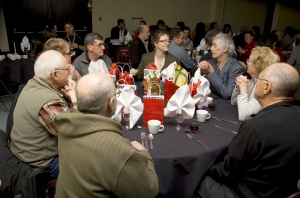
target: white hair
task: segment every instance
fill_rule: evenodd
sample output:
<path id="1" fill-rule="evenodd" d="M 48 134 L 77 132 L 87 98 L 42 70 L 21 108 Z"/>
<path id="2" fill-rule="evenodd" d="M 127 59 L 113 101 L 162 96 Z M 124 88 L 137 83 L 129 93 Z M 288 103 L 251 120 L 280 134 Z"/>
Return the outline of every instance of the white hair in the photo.
<path id="1" fill-rule="evenodd" d="M 61 69 L 65 66 L 67 62 L 65 57 L 59 52 L 54 50 L 47 50 L 40 55 L 35 62 L 34 66 L 34 70 L 35 76 L 36 76 L 44 80 L 49 79 L 51 76 L 52 71 L 56 69 Z"/>

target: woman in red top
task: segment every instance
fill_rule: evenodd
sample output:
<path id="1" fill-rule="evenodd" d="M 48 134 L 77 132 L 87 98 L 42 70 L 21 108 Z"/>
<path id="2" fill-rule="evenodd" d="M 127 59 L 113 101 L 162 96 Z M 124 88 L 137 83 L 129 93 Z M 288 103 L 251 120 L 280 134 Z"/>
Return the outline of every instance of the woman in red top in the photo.
<path id="1" fill-rule="evenodd" d="M 247 62 L 246 61 L 249 57 L 251 53 L 251 51 L 255 46 L 255 41 L 253 40 L 254 36 L 252 31 L 246 31 L 244 35 L 244 39 L 246 43 L 246 45 L 242 48 L 239 46 L 237 50 L 239 53 L 239 60 L 243 62 Z"/>

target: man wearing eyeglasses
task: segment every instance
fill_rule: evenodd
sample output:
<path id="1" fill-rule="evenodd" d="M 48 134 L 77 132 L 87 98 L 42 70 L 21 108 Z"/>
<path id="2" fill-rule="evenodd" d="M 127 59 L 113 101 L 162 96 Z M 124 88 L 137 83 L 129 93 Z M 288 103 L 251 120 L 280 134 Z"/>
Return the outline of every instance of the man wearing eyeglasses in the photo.
<path id="1" fill-rule="evenodd" d="M 136 141 L 130 142 L 123 137 L 122 126 L 119 122 L 114 121 L 111 117 L 115 113 L 117 102 L 116 98 L 119 92 L 115 88 L 114 83 L 110 76 L 102 73 L 93 73 L 85 76 L 80 79 L 76 87 L 77 103 L 78 110 L 72 110 L 56 118 L 55 123 L 59 131 L 60 172 L 56 187 L 56 197 L 117 197 L 140 198 L 154 198 L 158 193 L 159 187 L 157 175 L 154 168 L 154 162 L 150 155 L 141 144 Z"/>
<path id="2" fill-rule="evenodd" d="M 13 153 L 24 162 L 31 166 L 35 171 L 48 171 L 53 178 L 57 178 L 58 174 L 58 147 L 57 137 L 58 133 L 57 129 L 54 125 L 54 119 L 57 115 L 67 111 L 72 107 L 76 108 L 75 82 L 68 79 L 70 72 L 67 60 L 60 52 L 52 50 L 47 50 L 38 57 L 34 65 L 35 76 L 29 81 L 23 89 L 19 97 L 14 111 L 13 122 L 13 128 L 11 134 L 11 141 L 10 148 Z"/>
<path id="3" fill-rule="evenodd" d="M 109 73 L 109 70 L 112 64 L 112 60 L 106 55 L 104 54 L 105 46 L 103 38 L 100 34 L 96 33 L 88 33 L 85 37 L 84 43 L 86 47 L 86 51 L 85 51 L 79 56 L 74 60 L 73 64 L 80 74 L 82 76 L 87 74 L 90 73 L 96 72 Z"/>
<path id="4" fill-rule="evenodd" d="M 238 197 L 254 197 L 275 198 L 287 197 L 297 191 L 297 182 L 300 177 L 300 146 L 299 142 L 300 136 L 300 116 L 299 109 L 291 105 L 289 102 L 300 85 L 299 76 L 295 68 L 285 63 L 275 63 L 262 71 L 257 79 L 255 93 L 255 97 L 263 109 L 251 119 L 244 122 L 230 144 L 228 150 L 228 154 L 224 157 L 224 161 L 216 164 L 212 166 L 207 177 L 203 181 L 197 191 L 197 197 Z"/>

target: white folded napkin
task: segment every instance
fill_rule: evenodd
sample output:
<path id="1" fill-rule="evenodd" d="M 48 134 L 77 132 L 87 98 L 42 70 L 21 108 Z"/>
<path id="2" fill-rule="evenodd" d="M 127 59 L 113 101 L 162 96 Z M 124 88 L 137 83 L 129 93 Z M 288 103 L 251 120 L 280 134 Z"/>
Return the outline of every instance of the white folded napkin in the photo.
<path id="1" fill-rule="evenodd" d="M 163 82 L 165 79 L 170 80 L 170 78 L 174 78 L 175 70 L 177 64 L 175 60 L 174 62 L 169 65 L 168 67 L 161 71 L 161 75 Z"/>
<path id="2" fill-rule="evenodd" d="M 27 52 L 30 51 L 30 44 L 28 39 L 27 36 L 24 36 L 21 43 L 21 48 L 23 52 L 25 52 L 25 48 L 27 48 Z"/>
<path id="3" fill-rule="evenodd" d="M 128 31 L 125 37 L 125 40 L 129 42 L 132 41 L 132 37 Z"/>
<path id="4" fill-rule="evenodd" d="M 119 97 L 117 97 L 117 108 L 115 113 L 112 118 L 112 119 L 116 120 L 120 122 L 122 118 L 122 113 L 123 107 L 128 107 L 130 112 L 130 129 L 134 126 L 142 114 L 143 113 L 143 109 L 144 107 L 140 97 L 139 97 L 134 94 L 134 90 L 129 86 L 125 86 L 124 88 L 120 89 L 121 92 Z M 125 108 L 123 109 L 128 109 L 126 108 Z"/>
<path id="5" fill-rule="evenodd" d="M 168 102 L 166 107 L 164 111 L 164 116 L 167 117 L 174 117 L 175 113 L 178 109 L 181 110 L 181 111 L 183 115 L 183 119 L 190 119 L 193 117 L 195 110 L 195 105 L 193 100 L 190 94 L 190 90 L 187 84 L 186 84 L 176 90 L 176 91 L 173 95 Z"/>
<path id="6" fill-rule="evenodd" d="M 190 82 L 190 87 L 192 83 L 197 83 L 199 78 L 201 82 L 200 84 L 197 88 L 197 92 L 193 97 L 194 104 L 198 106 L 199 110 L 200 109 L 204 106 L 207 105 L 207 98 L 211 92 L 210 88 L 210 84 L 208 80 L 200 74 L 200 69 L 198 69 L 195 73 L 194 77 L 192 78 Z"/>
<path id="7" fill-rule="evenodd" d="M 96 62 L 92 61 L 90 63 L 88 69 L 89 73 L 100 72 L 108 74 L 109 73 L 107 67 L 105 63 L 102 59 L 98 59 Z"/>

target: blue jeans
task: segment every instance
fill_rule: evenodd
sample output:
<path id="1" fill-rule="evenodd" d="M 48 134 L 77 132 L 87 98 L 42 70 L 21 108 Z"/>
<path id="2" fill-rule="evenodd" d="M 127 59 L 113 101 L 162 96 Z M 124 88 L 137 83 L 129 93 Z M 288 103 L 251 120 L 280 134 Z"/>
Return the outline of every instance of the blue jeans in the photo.
<path id="1" fill-rule="evenodd" d="M 57 179 L 59 172 L 59 158 L 58 156 L 54 158 L 50 164 L 50 166 L 48 168 L 49 174 L 50 172 L 51 177 L 53 177 L 53 179 Z"/>

